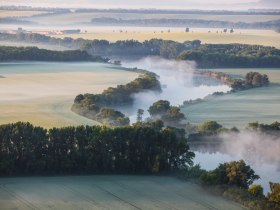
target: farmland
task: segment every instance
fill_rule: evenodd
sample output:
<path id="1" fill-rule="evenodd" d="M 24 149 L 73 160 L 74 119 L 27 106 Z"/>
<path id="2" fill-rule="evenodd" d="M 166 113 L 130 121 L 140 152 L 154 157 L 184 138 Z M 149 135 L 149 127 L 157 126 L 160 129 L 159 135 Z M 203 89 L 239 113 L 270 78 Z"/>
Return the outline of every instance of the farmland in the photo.
<path id="1" fill-rule="evenodd" d="M 236 204 L 214 195 L 209 194 L 197 185 L 188 182 L 184 182 L 170 177 L 140 176 L 75 176 L 65 177 L 61 177 L 43 177 L 21 178 L 4 178 L 0 179 L 0 206 L 4 209 L 61 209 L 118 209 L 122 210 L 131 209 L 187 209 L 198 210 L 215 209 L 224 210 L 222 209 L 234 210 L 245 209 Z"/>

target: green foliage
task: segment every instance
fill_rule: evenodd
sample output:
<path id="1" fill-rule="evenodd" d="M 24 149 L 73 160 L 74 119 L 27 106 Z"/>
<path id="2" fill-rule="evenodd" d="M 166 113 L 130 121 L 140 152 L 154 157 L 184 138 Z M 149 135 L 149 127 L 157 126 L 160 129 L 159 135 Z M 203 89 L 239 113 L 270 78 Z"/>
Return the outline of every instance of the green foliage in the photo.
<path id="1" fill-rule="evenodd" d="M 55 51 L 43 49 L 40 49 L 36 47 L 14 47 L 0 46 L 0 62 L 3 61 L 72 61 L 70 62 L 77 61 L 89 61 L 102 62 L 106 62 L 107 60 L 102 58 L 98 56 L 99 57 L 89 55 L 86 51 L 75 50 L 63 51 Z"/>
<path id="2" fill-rule="evenodd" d="M 215 121 L 208 121 L 204 123 L 198 127 L 198 131 L 202 133 L 209 134 L 214 134 L 218 132 L 222 127 L 223 126 L 219 124 Z"/>
<path id="3" fill-rule="evenodd" d="M 259 67 L 257 68 L 266 67 L 280 67 L 280 50 L 273 47 L 267 47 L 256 45 L 232 44 L 205 44 L 200 46 L 201 47 L 181 52 L 177 59 L 184 60 L 192 60 L 197 62 L 199 68 L 240 68 Z"/>
<path id="4" fill-rule="evenodd" d="M 270 82 L 268 76 L 265 74 L 263 75 L 257 72 L 251 72 L 247 73 L 244 80 L 238 79 L 233 80 L 231 86 L 233 89 L 234 90 L 244 90 L 257 87 L 268 86 Z"/>
<path id="5" fill-rule="evenodd" d="M 15 175 L 79 174 L 105 173 L 108 174 L 116 173 L 139 174 L 148 173 L 168 173 L 175 170 L 188 168 L 192 161 L 194 154 L 190 151 L 183 131 L 171 128 L 157 130 L 147 125 L 141 126 L 119 127 L 114 129 L 106 127 L 94 126 L 85 126 L 45 129 L 26 123 L 19 122 L 14 124 L 0 125 L 0 176 Z"/>
<path id="6" fill-rule="evenodd" d="M 170 108 L 170 102 L 165 100 L 160 100 L 156 102 L 151 106 L 150 106 L 148 110 L 149 114 L 153 117 L 157 117 L 165 114 Z"/>
<path id="7" fill-rule="evenodd" d="M 252 184 L 254 180 L 259 179 L 259 176 L 255 174 L 254 170 L 249 166 L 245 164 L 246 163 L 242 160 L 238 161 L 235 161 L 222 164 L 219 165 L 215 170 L 204 173 L 200 178 L 200 179 L 204 184 L 211 185 L 232 185 L 240 187 L 246 189 Z"/>
<path id="8" fill-rule="evenodd" d="M 159 119 L 163 121 L 167 126 L 179 126 L 182 120 L 186 119 L 184 114 L 180 111 L 180 108 L 172 106 L 170 106 L 170 102 L 165 100 L 160 100 L 156 102 L 151 106 L 149 107 L 148 111 L 152 118 L 155 119 Z"/>
<path id="9" fill-rule="evenodd" d="M 122 113 L 118 111 L 112 109 L 106 108 L 102 108 L 100 112 L 96 115 L 96 120 L 103 123 L 104 125 L 113 126 L 125 126 L 129 125 L 130 121 L 128 117 L 124 117 L 126 116 Z"/>
<path id="10" fill-rule="evenodd" d="M 125 40 L 112 43 L 106 40 L 86 40 L 81 38 L 77 39 L 67 38 L 57 38 L 36 34 L 28 34 L 20 33 L 15 35 L 11 34 L 0 33 L 0 40 L 5 41 L 17 41 L 31 43 L 41 43 L 67 47 L 74 49 L 80 49 L 84 50 L 93 56 L 102 56 L 106 57 L 123 55 L 128 57 L 132 56 L 143 57 L 151 55 L 160 56 L 166 58 L 177 58 L 180 60 L 193 60 L 197 62 L 199 68 L 227 68 L 272 67 L 280 67 L 280 50 L 273 47 L 267 47 L 256 45 L 234 44 L 205 44 L 201 45 L 201 40 L 188 41 L 181 43 L 169 40 L 155 39 L 147 40 L 141 43 L 141 42 L 134 40 Z M 99 59 L 101 62 L 100 57 L 96 57 L 95 60 Z M 10 61 L 12 57 L 8 57 Z M 75 58 L 68 60 L 76 60 Z"/>
<path id="11" fill-rule="evenodd" d="M 275 122 L 271 124 L 261 124 L 257 122 L 249 123 L 247 127 L 247 128 L 255 131 L 259 131 L 258 130 L 262 132 L 275 132 L 280 131 L 280 123 L 276 121 L 277 122 Z"/>
<path id="12" fill-rule="evenodd" d="M 248 192 L 254 197 L 261 197 L 265 196 L 263 194 L 263 189 L 261 185 L 255 184 L 251 184 L 248 190 Z"/>
<path id="13" fill-rule="evenodd" d="M 143 121 L 143 117 L 144 111 L 143 109 L 138 109 L 137 112 L 137 122 L 142 122 Z"/>
<path id="14" fill-rule="evenodd" d="M 275 206 L 279 209 L 280 209 L 280 183 L 274 183 L 270 182 L 269 185 L 270 183 L 270 187 L 271 191 L 272 192 L 268 193 L 267 197 L 270 202 L 274 203 Z"/>
<path id="15" fill-rule="evenodd" d="M 129 106 L 133 104 L 133 95 L 142 91 L 148 90 L 157 91 L 161 91 L 161 86 L 158 80 L 156 75 L 152 73 L 146 73 L 139 76 L 139 77 L 125 85 L 118 85 L 116 88 L 110 87 L 102 92 L 101 94 L 81 94 L 77 95 L 74 101 L 74 105 L 73 105 L 71 110 L 81 115 L 98 121 L 105 124 L 113 126 L 122 125 L 127 125 L 130 121 L 124 116 L 117 117 L 113 116 L 118 112 L 112 109 L 107 109 L 108 107 L 111 108 L 122 106 Z M 108 112 L 112 114 L 109 118 L 105 113 L 101 112 Z"/>

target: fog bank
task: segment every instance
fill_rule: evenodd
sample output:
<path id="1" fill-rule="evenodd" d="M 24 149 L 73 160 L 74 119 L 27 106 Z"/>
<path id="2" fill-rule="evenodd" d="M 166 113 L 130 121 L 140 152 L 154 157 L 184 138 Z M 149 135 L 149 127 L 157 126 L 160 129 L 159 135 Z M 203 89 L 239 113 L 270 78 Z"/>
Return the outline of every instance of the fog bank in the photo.
<path id="1" fill-rule="evenodd" d="M 177 106 L 182 105 L 184 101 L 193 99 L 203 98 L 215 92 L 227 92 L 231 88 L 215 80 L 207 78 L 203 76 L 193 74 L 196 70 L 196 66 L 195 62 L 189 61 L 183 61 L 169 60 L 158 57 L 148 57 L 137 61 L 124 61 L 123 64 L 124 67 L 132 68 L 136 67 L 139 69 L 144 69 L 156 73 L 160 77 L 159 79 L 162 85 L 162 93 L 146 92 L 137 94 L 133 97 L 135 97 L 134 109 L 136 110 L 139 108 L 147 110 L 149 106 L 153 103 L 158 100 L 166 100 L 170 101 L 171 105 Z M 135 115 L 131 117 L 135 119 Z"/>
<path id="2" fill-rule="evenodd" d="M 242 159 L 254 169 L 261 178 L 255 182 L 261 184 L 264 188 L 265 193 L 270 191 L 269 186 L 269 182 L 280 182 L 280 137 L 273 135 L 265 134 L 257 132 L 243 131 L 239 133 L 230 133 L 219 135 L 218 138 L 222 140 L 222 144 L 218 147 L 213 148 L 205 146 L 205 148 L 199 150 L 199 152 L 195 151 L 196 155 L 194 162 L 201 165 L 201 167 L 207 170 L 212 170 L 218 166 L 221 163 L 232 161 L 236 161 Z"/>

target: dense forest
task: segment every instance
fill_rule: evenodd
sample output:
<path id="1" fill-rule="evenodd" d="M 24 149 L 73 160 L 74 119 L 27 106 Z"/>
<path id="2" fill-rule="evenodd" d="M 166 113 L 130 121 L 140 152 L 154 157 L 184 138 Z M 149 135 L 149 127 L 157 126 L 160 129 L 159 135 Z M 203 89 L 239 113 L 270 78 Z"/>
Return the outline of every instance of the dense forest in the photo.
<path id="1" fill-rule="evenodd" d="M 94 127 L 86 126 L 59 128 L 54 128 L 47 130 L 40 127 L 35 127 L 29 123 L 20 123 L 0 125 L 0 176 L 21 175 L 47 175 L 70 174 L 138 174 L 167 173 L 184 168 L 192 164 L 193 153 L 189 151 L 184 131 L 173 128 L 156 128 L 150 125 L 138 124 L 134 126 L 117 128 L 113 129 L 106 127 L 92 126 Z"/>
<path id="2" fill-rule="evenodd" d="M 144 91 L 161 91 L 161 85 L 155 74 L 151 73 L 144 73 L 134 80 L 125 85 L 119 85 L 115 88 L 111 87 L 105 90 L 100 94 L 80 94 L 75 98 L 74 103 L 72 107 L 72 111 L 86 117 L 97 121 L 110 126 L 123 126 L 129 124 L 129 119 L 125 115 L 120 112 L 112 109 L 121 106 L 132 106 L 134 99 L 132 95 Z"/>
<path id="3" fill-rule="evenodd" d="M 272 47 L 267 47 L 255 45 L 231 44 L 205 44 L 196 49 L 188 50 L 181 52 L 178 58 L 182 60 L 192 60 L 197 62 L 199 68 L 221 68 L 225 67 L 232 68 L 267 67 L 280 67 L 280 50 Z"/>
<path id="4" fill-rule="evenodd" d="M 78 50 L 66 51 L 54 51 L 50 50 L 40 49 L 36 47 L 12 47 L 0 46 L 0 62 L 5 61 L 87 61 L 102 62 L 106 62 L 107 60 L 102 58 L 98 56 L 92 56 L 87 53 L 88 52 Z"/>
<path id="5" fill-rule="evenodd" d="M 22 33 L 14 34 L 10 34 L 0 33 L 0 40 L 5 41 L 12 41 L 34 43 L 41 43 L 55 45 L 75 49 L 79 49 L 87 51 L 90 55 L 108 57 L 124 57 L 129 58 L 134 57 L 159 56 L 170 59 L 187 60 L 192 60 L 197 62 L 199 68 L 245 68 L 254 67 L 258 68 L 265 67 L 269 68 L 273 67 L 278 68 L 280 67 L 280 50 L 273 47 L 267 47 L 259 45 L 233 44 L 201 44 L 201 40 L 186 41 L 182 43 L 169 40 L 155 39 L 148 40 L 141 42 L 134 40 L 117 41 L 112 43 L 106 40 L 86 40 L 81 38 L 77 39 L 67 38 L 57 38 L 36 34 L 26 34 Z"/>

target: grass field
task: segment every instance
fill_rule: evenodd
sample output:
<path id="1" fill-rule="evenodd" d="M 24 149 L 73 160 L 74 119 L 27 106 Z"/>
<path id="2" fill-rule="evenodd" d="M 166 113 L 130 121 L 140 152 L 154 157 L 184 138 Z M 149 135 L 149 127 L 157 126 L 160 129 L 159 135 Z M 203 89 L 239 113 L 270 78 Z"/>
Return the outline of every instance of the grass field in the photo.
<path id="1" fill-rule="evenodd" d="M 191 123 L 198 124 L 209 120 L 213 120 L 217 121 L 223 125 L 229 127 L 236 126 L 243 129 L 248 123 L 258 121 L 262 123 L 270 123 L 280 120 L 280 111 L 279 107 L 280 101 L 280 69 L 216 69 L 219 71 L 242 76 L 248 72 L 253 71 L 257 71 L 263 74 L 267 74 L 273 84 L 268 87 L 251 89 L 215 98 L 209 99 L 201 103 L 187 106 L 182 109 Z"/>
<path id="2" fill-rule="evenodd" d="M 29 11 L 25 10 L 27 11 L 17 10 L 0 10 L 0 18 L 13 17 L 29 17 L 34 15 L 43 14 L 49 13 L 50 12 L 44 11 Z"/>
<path id="3" fill-rule="evenodd" d="M 58 19 L 65 24 L 73 24 L 83 22 L 90 22 L 93 18 L 97 18 L 106 17 L 118 19 L 176 19 L 187 19 L 210 20 L 219 21 L 242 22 L 248 22 L 246 23 L 271 21 L 280 19 L 280 15 L 219 15 L 197 14 L 151 14 L 129 13 L 89 13 L 78 13 L 74 12 L 76 13 L 56 14 L 46 17 L 37 17 L 32 20 L 39 22 L 43 24 L 57 24 Z"/>
<path id="4" fill-rule="evenodd" d="M 0 104 L 0 124 L 22 121 L 28 121 L 36 125 L 42 126 L 47 128 L 86 124 L 91 125 L 98 124 L 95 121 L 89 120 L 74 113 L 70 109 L 74 100 L 75 96 L 81 93 L 98 93 L 110 86 L 115 86 L 119 84 L 124 84 L 134 79 L 138 75 L 134 73 L 109 69 L 104 64 L 84 63 L 74 63 L 70 64 L 62 63 L 27 63 L 23 64 L 0 64 L 0 75 L 5 76 L 0 81 L 0 95 L 1 99 Z"/>
<path id="5" fill-rule="evenodd" d="M 69 177 L 41 177 L 19 178 L 0 178 L 0 205 L 2 210 L 15 209 L 27 210 L 32 209 L 54 209 L 61 210 L 86 209 L 90 210 L 99 209 L 126 210 L 131 209 L 158 209 L 163 210 L 167 209 L 182 210 L 186 209 L 195 210 L 205 210 L 209 209 L 224 210 L 237 210 L 246 209 L 234 203 L 217 196 L 209 194 L 197 185 L 188 182 L 184 182 L 174 178 L 168 177 L 142 176 L 73 176 Z"/>
<path id="6" fill-rule="evenodd" d="M 103 27 L 98 30 L 98 26 L 97 28 L 91 30 L 89 27 L 88 33 L 75 34 L 59 35 L 53 36 L 59 38 L 70 37 L 74 38 L 95 39 L 103 39 L 111 41 L 123 40 L 132 39 L 140 41 L 148 40 L 154 38 L 158 38 L 168 40 L 172 40 L 180 42 L 183 42 L 187 40 L 193 40 L 200 39 L 203 43 L 216 44 L 228 44 L 232 43 L 253 44 L 269 46 L 280 48 L 280 34 L 270 30 L 236 30 L 234 34 L 226 34 L 216 33 L 217 30 L 220 31 L 222 30 L 220 29 L 190 29 L 194 32 L 186 33 L 185 34 L 184 29 L 171 29 L 170 33 L 167 32 L 169 28 L 143 28 L 121 27 Z M 125 31 L 122 33 L 118 32 L 121 30 Z M 209 30 L 212 32 L 208 33 Z M 164 31 L 163 33 L 160 31 Z"/>

